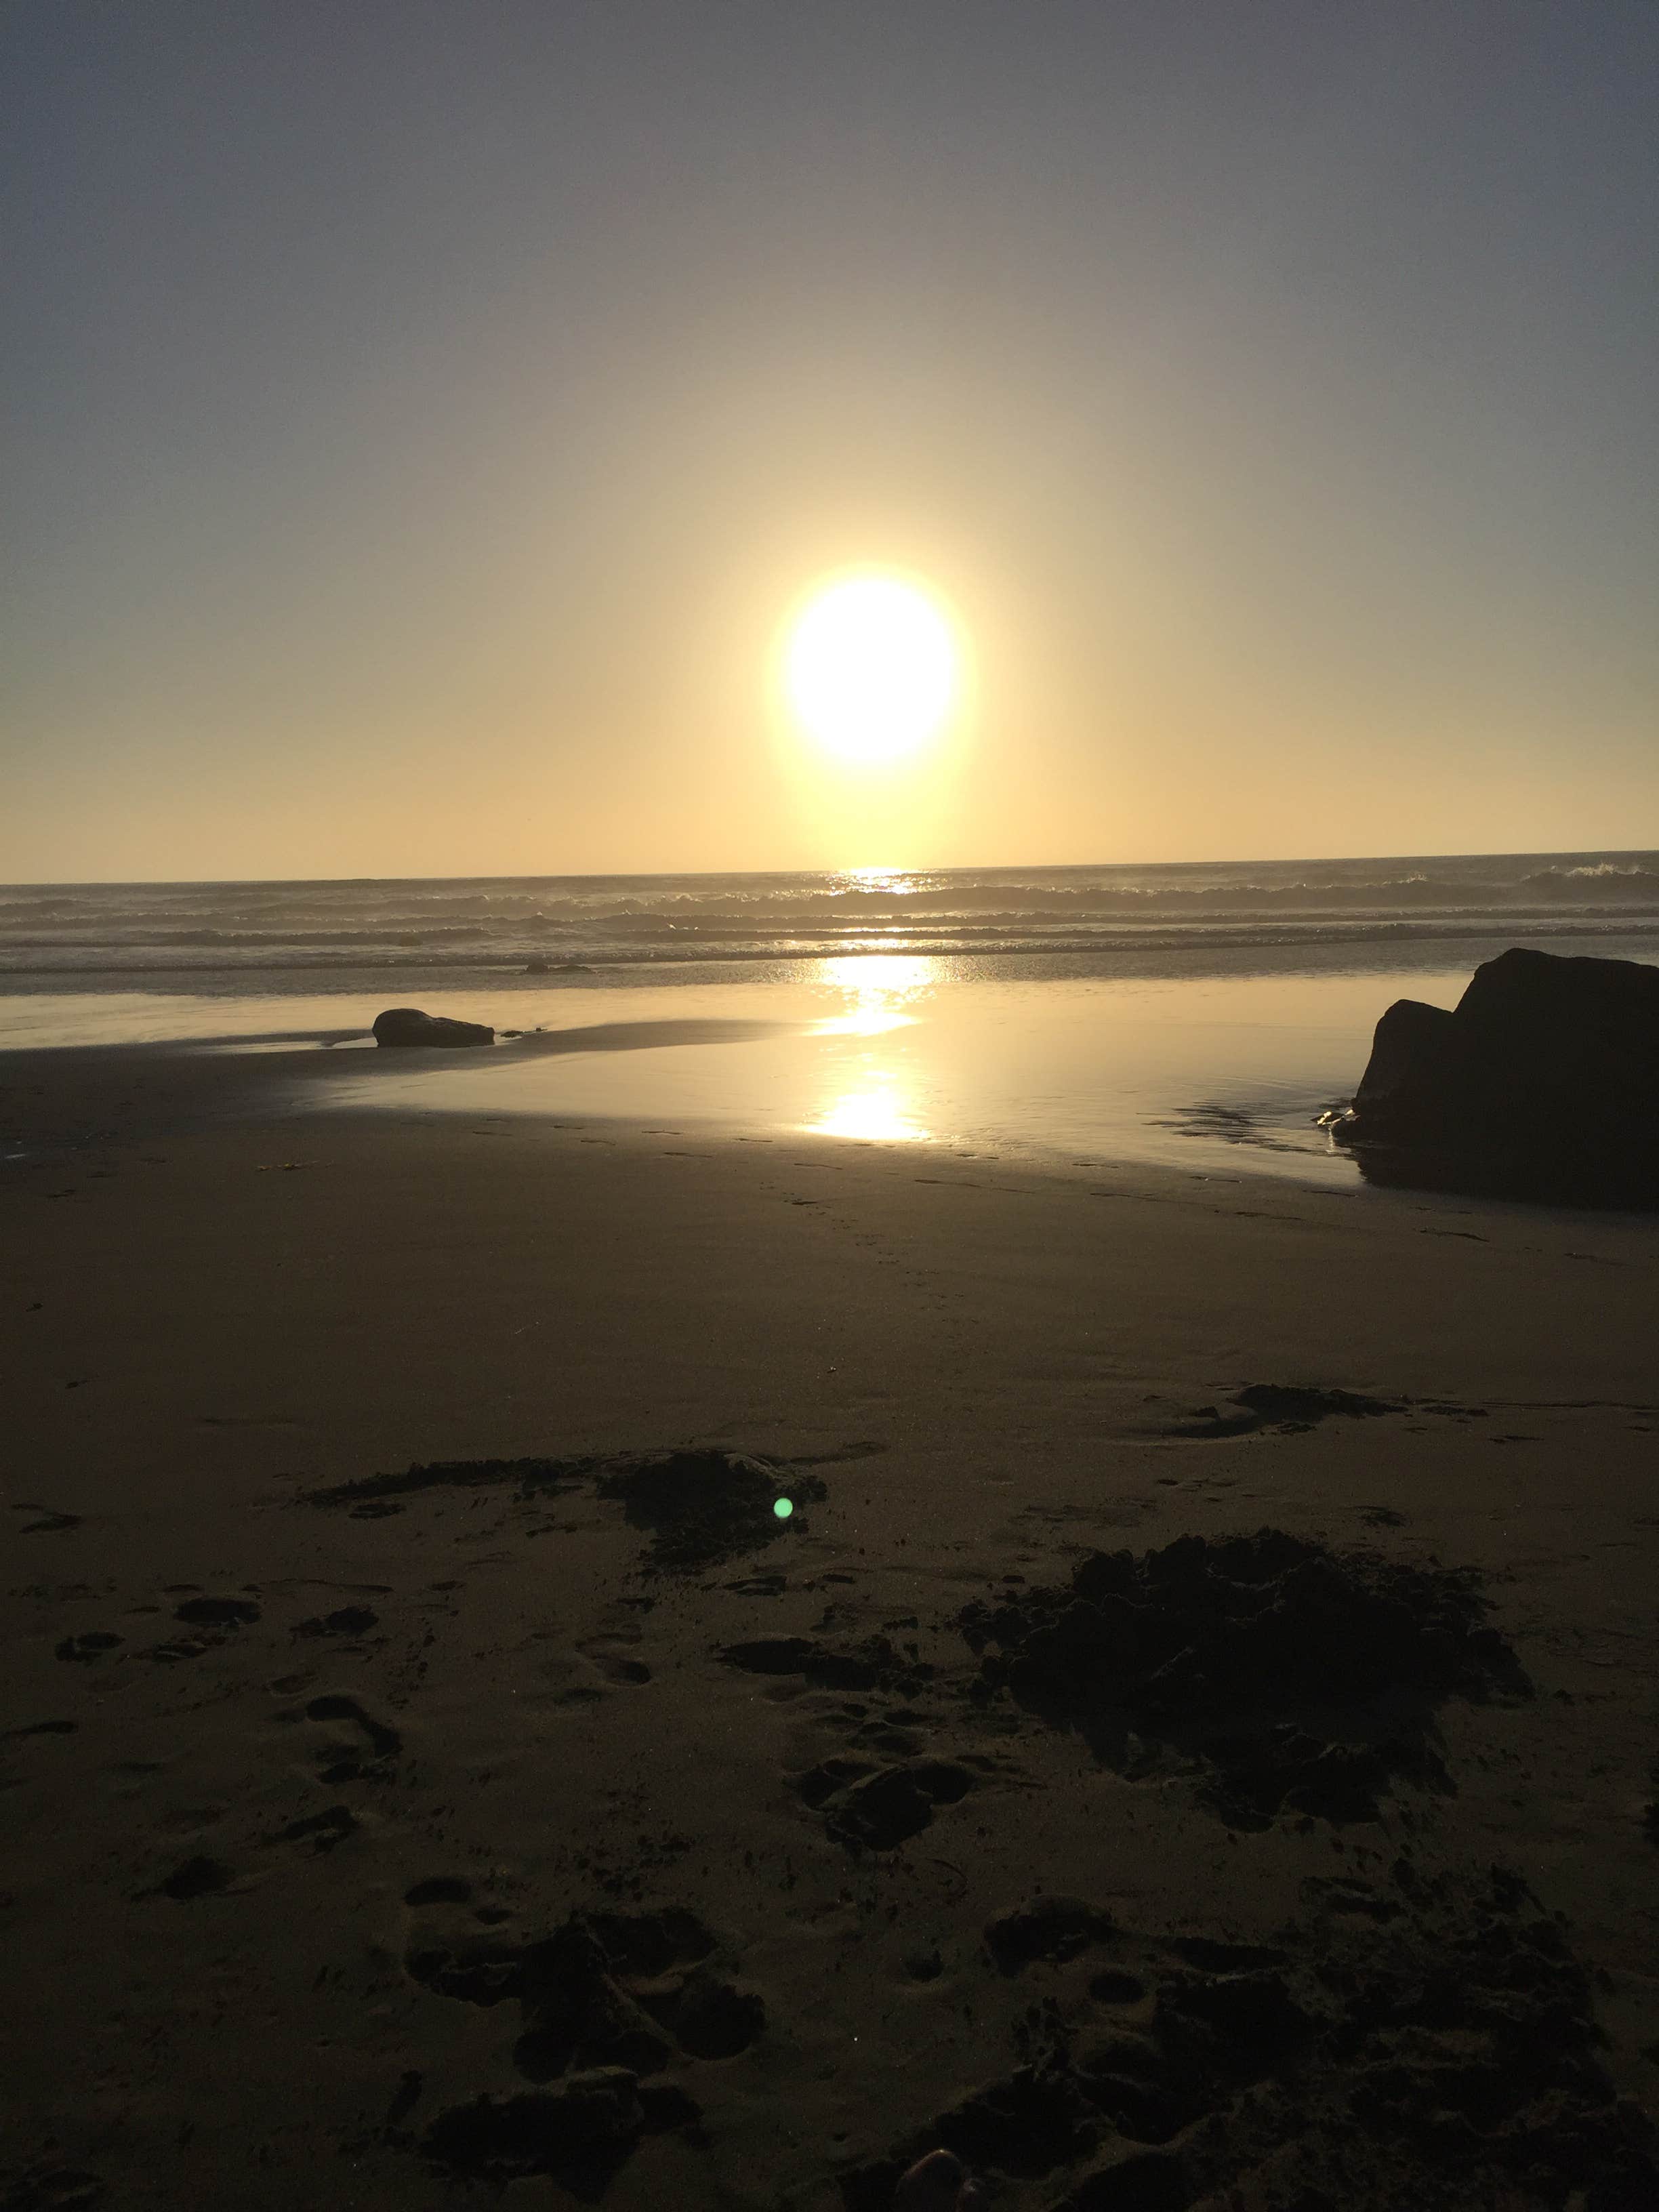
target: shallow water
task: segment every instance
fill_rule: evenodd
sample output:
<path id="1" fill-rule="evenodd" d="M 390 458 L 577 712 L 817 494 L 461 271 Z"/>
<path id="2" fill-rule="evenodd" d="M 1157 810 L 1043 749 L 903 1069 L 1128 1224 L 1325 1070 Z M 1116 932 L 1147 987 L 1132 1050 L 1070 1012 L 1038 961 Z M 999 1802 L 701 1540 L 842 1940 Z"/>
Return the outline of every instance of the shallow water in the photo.
<path id="1" fill-rule="evenodd" d="M 585 993 L 535 1010 L 550 1033 L 441 1062 L 380 1055 L 320 1090 L 318 1103 L 368 1109 L 418 1106 L 473 1115 L 535 1113 L 580 1119 L 621 1118 L 680 1131 L 720 1127 L 751 1134 L 808 1133 L 869 1143 L 947 1146 L 962 1155 L 1153 1161 L 1206 1172 L 1251 1170 L 1348 1186 L 1357 1179 L 1352 1163 L 1316 1124 L 1321 1110 L 1352 1095 L 1380 1011 L 1401 994 L 1455 1004 L 1468 975 L 1145 979 L 957 980 L 945 960 L 883 955 L 806 963 L 796 980 Z M 447 997 L 446 1012 L 473 1011 Z"/>
<path id="2" fill-rule="evenodd" d="M 0 997 L 0 1042 L 13 1048 L 163 1043 L 210 1053 L 319 1049 L 318 1081 L 295 1085 L 283 1070 L 282 1102 L 298 1106 L 625 1120 L 663 1129 L 776 1137 L 788 1133 L 1063 1163 L 1148 1162 L 1210 1174 L 1256 1173 L 1348 1188 L 1359 1180 L 1352 1159 L 1331 1144 L 1317 1116 L 1351 1097 L 1364 1067 L 1376 1018 L 1401 996 L 1454 1006 L 1487 945 L 1417 949 L 1392 968 L 1355 951 L 1257 944 L 1246 951 L 1164 955 L 1126 974 L 1121 956 L 880 953 L 659 971 L 612 969 L 556 978 L 397 976 L 368 971 L 325 993 L 295 974 L 253 994 L 246 975 L 191 991 L 33 988 Z M 380 1053 L 366 1032 L 375 1011 L 401 1002 L 526 1033 L 484 1053 Z M 1652 941 L 1636 938 L 1597 949 L 1652 958 Z"/>

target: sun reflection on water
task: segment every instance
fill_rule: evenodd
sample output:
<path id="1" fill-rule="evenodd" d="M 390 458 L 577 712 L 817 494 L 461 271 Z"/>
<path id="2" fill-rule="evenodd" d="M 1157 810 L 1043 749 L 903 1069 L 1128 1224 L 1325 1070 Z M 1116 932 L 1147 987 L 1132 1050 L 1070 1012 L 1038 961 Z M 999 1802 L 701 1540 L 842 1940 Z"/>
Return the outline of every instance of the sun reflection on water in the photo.
<path id="1" fill-rule="evenodd" d="M 829 1038 L 871 1038 L 916 1024 L 920 1006 L 943 977 L 948 963 L 929 956 L 874 955 L 832 957 L 817 963 L 817 981 L 840 995 L 842 1010 L 817 1024 L 815 1034 Z M 835 1094 L 809 1126 L 815 1133 L 866 1141 L 915 1142 L 927 1140 L 933 1133 L 920 1120 L 905 1072 L 889 1064 L 876 1066 L 872 1054 L 849 1053 L 831 1069 Z"/>
<path id="2" fill-rule="evenodd" d="M 943 976 L 946 964 L 942 959 L 924 956 L 873 954 L 827 958 L 817 963 L 816 981 L 842 995 L 844 1010 L 818 1024 L 817 1034 L 873 1036 L 914 1022 L 918 1017 L 905 1008 L 926 997 Z"/>
<path id="3" fill-rule="evenodd" d="M 932 1133 L 914 1118 L 908 1100 L 901 1086 L 884 1073 L 873 1077 L 866 1088 L 838 1097 L 809 1126 L 814 1133 L 866 1141 L 925 1142 Z"/>

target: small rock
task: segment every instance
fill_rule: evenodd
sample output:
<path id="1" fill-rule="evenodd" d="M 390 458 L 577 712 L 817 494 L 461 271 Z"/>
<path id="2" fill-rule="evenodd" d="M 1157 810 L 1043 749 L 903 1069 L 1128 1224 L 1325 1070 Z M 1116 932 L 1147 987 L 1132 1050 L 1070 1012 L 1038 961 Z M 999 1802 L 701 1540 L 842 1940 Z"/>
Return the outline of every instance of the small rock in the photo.
<path id="1" fill-rule="evenodd" d="M 444 1017 L 435 1017 L 414 1008 L 393 1008 L 380 1012 L 372 1026 L 377 1044 L 383 1047 L 449 1048 L 494 1045 L 496 1032 L 489 1026 Z"/>

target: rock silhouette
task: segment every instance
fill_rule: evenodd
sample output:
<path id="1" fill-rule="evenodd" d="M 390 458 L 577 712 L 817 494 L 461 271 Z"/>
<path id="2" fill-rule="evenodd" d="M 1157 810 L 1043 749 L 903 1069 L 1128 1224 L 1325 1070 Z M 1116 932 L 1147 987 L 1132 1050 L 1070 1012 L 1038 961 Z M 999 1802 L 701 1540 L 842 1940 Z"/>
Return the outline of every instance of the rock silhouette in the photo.
<path id="1" fill-rule="evenodd" d="M 1659 969 L 1638 963 L 1511 950 L 1479 967 L 1454 1012 L 1405 999 L 1390 1006 L 1377 1024 L 1370 1060 L 1350 1109 L 1329 1122 L 1337 1141 L 1355 1149 L 1364 1172 L 1376 1182 L 1579 1203 L 1646 1206 L 1659 1204 Z"/>
<path id="2" fill-rule="evenodd" d="M 384 1010 L 375 1019 L 372 1030 L 378 1045 L 384 1047 L 448 1048 L 492 1045 L 496 1039 L 493 1027 L 448 1018 L 433 1016 L 417 1009 L 404 1007 Z"/>

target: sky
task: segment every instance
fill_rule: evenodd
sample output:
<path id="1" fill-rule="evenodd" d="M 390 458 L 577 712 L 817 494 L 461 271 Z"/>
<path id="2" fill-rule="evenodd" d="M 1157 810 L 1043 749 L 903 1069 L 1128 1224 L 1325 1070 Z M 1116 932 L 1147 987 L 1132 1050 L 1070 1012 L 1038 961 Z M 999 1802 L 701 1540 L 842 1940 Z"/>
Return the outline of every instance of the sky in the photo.
<path id="1" fill-rule="evenodd" d="M 1659 847 L 1659 9 L 1649 0 L 10 0 L 0 13 L 3 500 L 0 586 L 0 880 L 184 879 L 1158 860 Z M 901 769 L 835 763 L 780 705 L 780 624 L 817 579 L 867 565 L 926 580 L 965 645 L 958 708 L 937 742 Z"/>

